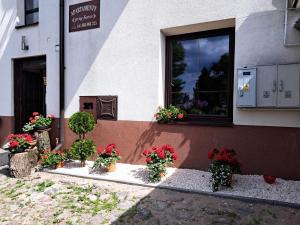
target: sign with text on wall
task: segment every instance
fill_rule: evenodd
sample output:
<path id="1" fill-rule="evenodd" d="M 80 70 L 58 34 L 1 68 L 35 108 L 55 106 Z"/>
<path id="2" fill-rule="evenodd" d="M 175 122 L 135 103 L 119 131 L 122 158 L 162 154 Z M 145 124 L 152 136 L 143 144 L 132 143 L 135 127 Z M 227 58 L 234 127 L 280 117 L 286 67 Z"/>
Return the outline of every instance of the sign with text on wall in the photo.
<path id="1" fill-rule="evenodd" d="M 100 0 L 91 0 L 93 1 L 89 1 L 77 4 L 71 5 L 69 7 L 69 32 L 73 32 L 92 29 L 95 29 L 100 27 Z"/>

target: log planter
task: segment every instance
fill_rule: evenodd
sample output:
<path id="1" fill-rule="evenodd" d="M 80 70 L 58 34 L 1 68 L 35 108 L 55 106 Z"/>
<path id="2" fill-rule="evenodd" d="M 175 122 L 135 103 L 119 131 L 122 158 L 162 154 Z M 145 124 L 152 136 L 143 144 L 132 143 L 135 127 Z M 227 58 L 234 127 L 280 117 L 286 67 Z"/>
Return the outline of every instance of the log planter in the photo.
<path id="1" fill-rule="evenodd" d="M 11 154 L 10 152 L 9 157 L 9 166 L 10 176 L 17 178 L 20 178 L 28 176 L 31 174 L 32 165 L 30 157 L 29 152 L 23 152 L 21 153 Z"/>

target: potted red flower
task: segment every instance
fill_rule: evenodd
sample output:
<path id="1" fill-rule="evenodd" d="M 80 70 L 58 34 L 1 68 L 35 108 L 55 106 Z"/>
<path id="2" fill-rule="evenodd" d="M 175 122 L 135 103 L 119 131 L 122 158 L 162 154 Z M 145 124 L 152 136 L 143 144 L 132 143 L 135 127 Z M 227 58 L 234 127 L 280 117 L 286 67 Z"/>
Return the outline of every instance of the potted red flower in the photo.
<path id="1" fill-rule="evenodd" d="M 169 145 L 165 145 L 161 147 L 152 147 L 152 149 L 151 150 L 147 150 L 147 149 L 143 151 L 143 155 L 146 157 L 146 161 L 149 173 L 149 180 L 152 182 L 156 182 L 160 181 L 162 177 L 166 175 L 167 171 L 166 166 L 173 164 L 178 158 L 177 154 L 175 152 L 175 148 Z"/>
<path id="2" fill-rule="evenodd" d="M 32 138 L 31 135 L 27 134 L 10 134 L 7 138 L 7 142 L 4 146 L 4 149 L 8 150 L 10 152 L 9 157 L 9 167 L 11 176 L 16 177 L 22 177 L 30 175 L 31 171 L 32 164 L 31 163 L 31 158 L 28 152 L 28 150 L 32 147 L 30 143 L 32 142 Z"/>
<path id="3" fill-rule="evenodd" d="M 186 112 L 185 111 L 181 109 L 176 107 L 176 106 L 171 105 L 167 108 L 159 107 L 157 112 L 154 116 L 158 123 L 168 123 L 176 121 L 180 121 L 184 120 L 186 116 Z"/>
<path id="4" fill-rule="evenodd" d="M 232 181 L 232 177 L 234 173 L 240 173 L 240 168 L 241 164 L 240 163 L 236 158 L 236 152 L 232 149 L 223 148 L 219 150 L 217 149 L 208 152 L 208 157 L 211 161 L 211 163 L 209 167 L 209 172 L 213 173 L 212 174 L 211 178 L 212 186 L 213 191 L 218 191 L 220 186 L 229 186 L 230 188 Z"/>
<path id="5" fill-rule="evenodd" d="M 29 118 L 29 122 L 24 125 L 23 127 L 23 131 L 25 132 L 40 131 L 49 131 L 51 128 L 51 124 L 54 117 L 54 116 L 50 114 L 45 117 L 37 112 L 33 112 L 31 117 Z"/>
<path id="6" fill-rule="evenodd" d="M 99 146 L 97 153 L 98 153 L 98 157 L 94 163 L 93 167 L 94 169 L 98 169 L 102 167 L 107 168 L 105 169 L 109 172 L 114 172 L 116 169 L 116 162 L 121 159 L 119 150 L 115 144 L 110 144 L 104 149 L 100 147 Z"/>
<path id="7" fill-rule="evenodd" d="M 41 156 L 41 162 L 42 166 L 47 167 L 55 168 L 59 168 L 64 167 L 64 162 L 67 158 L 65 153 L 63 151 L 57 150 L 49 151 L 51 150 L 45 150 Z"/>

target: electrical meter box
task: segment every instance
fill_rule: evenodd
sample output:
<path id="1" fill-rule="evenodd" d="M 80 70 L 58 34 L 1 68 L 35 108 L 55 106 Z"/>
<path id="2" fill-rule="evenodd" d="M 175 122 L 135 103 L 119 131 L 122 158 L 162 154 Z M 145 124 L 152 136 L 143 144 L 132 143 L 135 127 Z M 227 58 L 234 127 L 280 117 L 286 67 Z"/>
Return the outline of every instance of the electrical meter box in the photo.
<path id="1" fill-rule="evenodd" d="M 255 68 L 245 68 L 243 69 L 238 69 L 237 74 L 238 72 L 238 78 L 237 99 L 237 107 L 243 107 L 248 108 L 256 107 L 256 79 L 257 69 Z"/>

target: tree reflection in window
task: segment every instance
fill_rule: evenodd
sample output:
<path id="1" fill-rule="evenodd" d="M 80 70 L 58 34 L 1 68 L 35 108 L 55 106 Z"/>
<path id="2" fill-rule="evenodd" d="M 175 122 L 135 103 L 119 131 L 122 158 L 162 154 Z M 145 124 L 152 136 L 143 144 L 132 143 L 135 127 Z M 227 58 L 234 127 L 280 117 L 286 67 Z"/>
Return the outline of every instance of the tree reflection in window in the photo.
<path id="1" fill-rule="evenodd" d="M 206 36 L 198 35 L 178 37 L 171 39 L 171 80 L 171 84 L 170 103 L 185 110 L 190 115 L 226 117 L 230 117 L 232 113 L 231 100 L 232 93 L 231 86 L 231 81 L 230 76 L 232 76 L 230 67 L 231 59 L 230 45 L 231 35 L 226 33 Z"/>

